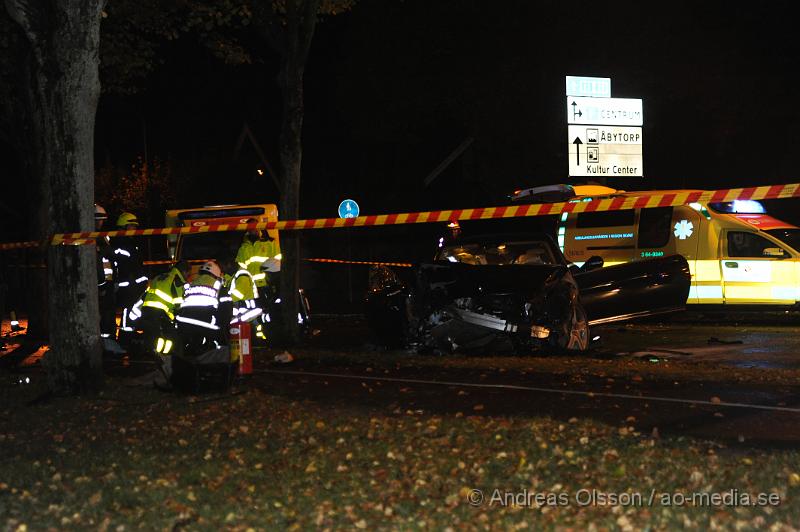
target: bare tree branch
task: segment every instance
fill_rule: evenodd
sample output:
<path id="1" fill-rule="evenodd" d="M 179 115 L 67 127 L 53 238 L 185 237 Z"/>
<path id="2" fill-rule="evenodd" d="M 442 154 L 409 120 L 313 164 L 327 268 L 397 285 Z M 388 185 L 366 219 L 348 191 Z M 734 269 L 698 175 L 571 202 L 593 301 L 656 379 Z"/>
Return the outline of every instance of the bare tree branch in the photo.
<path id="1" fill-rule="evenodd" d="M 303 10 L 300 16 L 300 23 L 298 36 L 299 40 L 298 45 L 298 52 L 299 56 L 298 61 L 302 66 L 306 64 L 309 51 L 318 19 L 321 2 L 321 0 L 302 0 L 304 5 L 302 6 Z"/>

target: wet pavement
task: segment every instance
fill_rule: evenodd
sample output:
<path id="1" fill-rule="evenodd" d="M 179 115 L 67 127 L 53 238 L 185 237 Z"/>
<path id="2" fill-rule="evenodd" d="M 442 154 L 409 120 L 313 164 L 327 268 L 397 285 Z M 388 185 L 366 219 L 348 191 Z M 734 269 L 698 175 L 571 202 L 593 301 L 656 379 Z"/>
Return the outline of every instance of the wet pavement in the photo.
<path id="1" fill-rule="evenodd" d="M 386 408 L 400 411 L 421 409 L 449 415 L 550 416 L 567 422 L 573 417 L 589 417 L 644 433 L 687 435 L 738 444 L 797 445 L 800 441 L 800 377 L 800 322 L 762 319 L 756 320 L 713 319 L 703 316 L 604 327 L 592 330 L 600 339 L 589 353 L 576 357 L 478 357 L 462 355 L 420 357 L 410 352 L 382 350 L 371 339 L 362 315 L 317 317 L 315 323 L 321 332 L 308 346 L 294 350 L 297 359 L 287 365 L 274 362 L 274 356 L 282 350 L 257 349 L 255 372 L 244 384 L 298 400 Z M 15 384 L 22 379 L 43 377 L 38 359 L 42 347 L 25 343 L 20 335 L 8 339 L 9 346 L 0 356 L 0 372 L 6 383 Z M 107 375 L 132 383 L 155 367 L 149 357 L 132 354 L 105 357 Z M 706 380 L 702 371 L 716 372 Z"/>
<path id="2" fill-rule="evenodd" d="M 646 434 L 692 436 L 733 444 L 782 446 L 795 447 L 800 441 L 800 389 L 788 387 L 731 386 L 722 384 L 676 383 L 661 381 L 632 382 L 628 380 L 586 379 L 579 381 L 547 373 L 526 373 L 506 372 L 499 378 L 478 370 L 436 372 L 429 368 L 409 367 L 374 374 L 348 367 L 326 367 L 323 375 L 318 365 L 296 364 L 291 370 L 306 374 L 284 373 L 286 368 L 269 368 L 259 371 L 253 378 L 253 384 L 272 394 L 277 394 L 301 401 L 315 401 L 333 404 L 384 407 L 399 413 L 417 410 L 445 415 L 473 415 L 511 417 L 548 416 L 568 422 L 573 418 L 586 417 Z M 707 404 L 712 398 L 756 405 L 786 407 L 798 412 Z M 662 399 L 683 399 L 686 403 L 667 402 Z M 568 393 L 575 391 L 589 392 L 582 394 Z"/>
<path id="3" fill-rule="evenodd" d="M 673 320 L 600 327 L 593 332 L 600 337 L 599 350 L 622 357 L 629 357 L 669 359 L 674 362 L 714 362 L 742 368 L 800 368 L 800 316 L 795 314 L 775 313 L 726 314 L 718 313 L 709 315 L 697 312 L 690 312 L 675 316 Z"/>

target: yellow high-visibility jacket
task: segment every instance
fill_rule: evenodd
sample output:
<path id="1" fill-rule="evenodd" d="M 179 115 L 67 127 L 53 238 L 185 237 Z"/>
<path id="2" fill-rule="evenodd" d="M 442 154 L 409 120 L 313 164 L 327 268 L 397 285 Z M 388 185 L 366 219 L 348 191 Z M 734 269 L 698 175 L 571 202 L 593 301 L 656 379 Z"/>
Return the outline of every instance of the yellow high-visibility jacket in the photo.
<path id="1" fill-rule="evenodd" d="M 229 293 L 234 304 L 243 301 L 255 299 L 258 297 L 258 291 L 254 277 L 247 269 L 240 269 L 229 279 L 227 284 Z"/>
<path id="2" fill-rule="evenodd" d="M 236 255 L 236 261 L 240 267 L 249 271 L 255 281 L 257 287 L 261 288 L 267 286 L 268 282 L 266 273 L 261 271 L 261 267 L 264 262 L 269 259 L 273 259 L 280 255 L 280 249 L 274 240 L 257 240 L 253 243 L 246 235 Z"/>
<path id="3" fill-rule="evenodd" d="M 166 313 L 170 320 L 174 319 L 175 310 L 179 307 L 183 300 L 184 287 L 186 280 L 177 268 L 172 268 L 167 272 L 159 275 L 150 280 L 148 287 L 144 295 L 142 306 L 154 308 L 158 309 Z"/>
<path id="4" fill-rule="evenodd" d="M 248 322 L 253 320 L 262 314 L 263 310 L 258 306 L 257 299 L 259 295 L 254 279 L 248 270 L 242 268 L 231 277 L 227 281 L 228 296 L 232 302 L 233 308 L 231 324 L 242 322 Z"/>

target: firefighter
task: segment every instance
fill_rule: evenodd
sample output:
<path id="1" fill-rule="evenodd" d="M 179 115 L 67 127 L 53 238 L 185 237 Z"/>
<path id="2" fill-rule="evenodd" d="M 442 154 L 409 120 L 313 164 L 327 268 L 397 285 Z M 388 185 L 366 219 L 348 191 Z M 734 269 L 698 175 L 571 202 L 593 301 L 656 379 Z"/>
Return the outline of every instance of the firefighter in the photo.
<path id="1" fill-rule="evenodd" d="M 136 242 L 134 237 L 117 236 L 113 238 L 110 243 L 113 255 L 113 261 L 117 276 L 115 281 L 116 291 L 116 305 L 121 308 L 121 319 L 119 336 L 121 340 L 125 335 L 134 332 L 129 319 L 129 314 L 132 306 L 144 293 L 148 279 L 144 272 L 142 254 Z M 124 212 L 118 217 L 116 225 L 118 230 L 126 230 L 135 229 L 139 226 L 137 216 L 129 212 Z"/>
<path id="2" fill-rule="evenodd" d="M 190 270 L 189 264 L 183 260 L 173 266 L 170 270 L 155 277 L 149 281 L 143 297 L 133 305 L 130 311 L 130 324 L 140 328 L 143 332 L 143 340 L 148 349 L 152 349 L 158 356 L 161 363 L 161 372 L 167 382 L 171 374 L 171 357 L 174 352 L 175 342 L 177 337 L 174 322 L 176 313 L 182 302 L 187 277 Z"/>
<path id="3" fill-rule="evenodd" d="M 267 270 L 278 272 L 280 268 L 281 253 L 277 242 L 269 236 L 268 232 L 250 228 L 246 233 L 237 253 L 236 260 L 241 269 L 246 269 L 252 275 L 259 293 L 260 308 L 267 308 L 268 299 L 277 288 L 277 277 L 275 273 L 269 274 Z M 267 314 L 263 313 L 260 320 L 256 327 L 256 336 L 265 340 L 264 327 Z M 247 219 L 248 224 L 257 223 L 256 219 Z"/>
<path id="4" fill-rule="evenodd" d="M 220 299 L 223 295 L 222 290 L 223 286 L 222 271 L 218 263 L 212 260 L 205 263 L 200 267 L 198 274 L 185 288 L 182 302 L 176 316 L 177 328 L 187 354 L 192 355 L 200 354 L 199 350 L 219 347 L 226 337 L 228 321 L 222 323 L 220 317 Z"/>
<path id="5" fill-rule="evenodd" d="M 232 304 L 232 314 L 230 322 L 231 325 L 244 322 L 249 322 L 259 317 L 262 313 L 262 309 L 259 305 L 259 293 L 255 280 L 249 271 L 233 262 L 231 262 L 231 275 L 226 280 L 226 284 L 227 292 Z"/>
<path id="6" fill-rule="evenodd" d="M 116 331 L 115 288 L 115 271 L 112 258 L 113 254 L 110 244 L 110 239 L 106 236 L 96 238 L 97 264 L 97 271 L 101 338 L 115 339 Z M 106 211 L 102 206 L 95 204 L 95 231 L 101 231 L 104 223 L 108 216 Z"/>

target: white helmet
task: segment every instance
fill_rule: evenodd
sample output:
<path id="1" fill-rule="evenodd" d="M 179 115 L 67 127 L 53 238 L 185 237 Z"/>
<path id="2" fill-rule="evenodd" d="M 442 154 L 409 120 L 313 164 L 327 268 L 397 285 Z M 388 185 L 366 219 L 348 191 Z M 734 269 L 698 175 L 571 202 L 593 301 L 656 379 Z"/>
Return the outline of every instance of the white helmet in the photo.
<path id="1" fill-rule="evenodd" d="M 108 218 L 108 216 L 106 210 L 101 206 L 97 204 L 95 204 L 95 211 L 94 216 L 95 220 L 104 220 Z"/>
<path id="2" fill-rule="evenodd" d="M 220 267 L 217 262 L 212 260 L 204 263 L 199 270 L 200 273 L 207 273 L 212 275 L 217 278 L 222 278 L 222 272 Z"/>
<path id="3" fill-rule="evenodd" d="M 274 258 L 270 258 L 266 260 L 261 264 L 260 269 L 263 272 L 271 272 L 271 273 L 280 271 L 280 260 L 276 257 Z"/>

